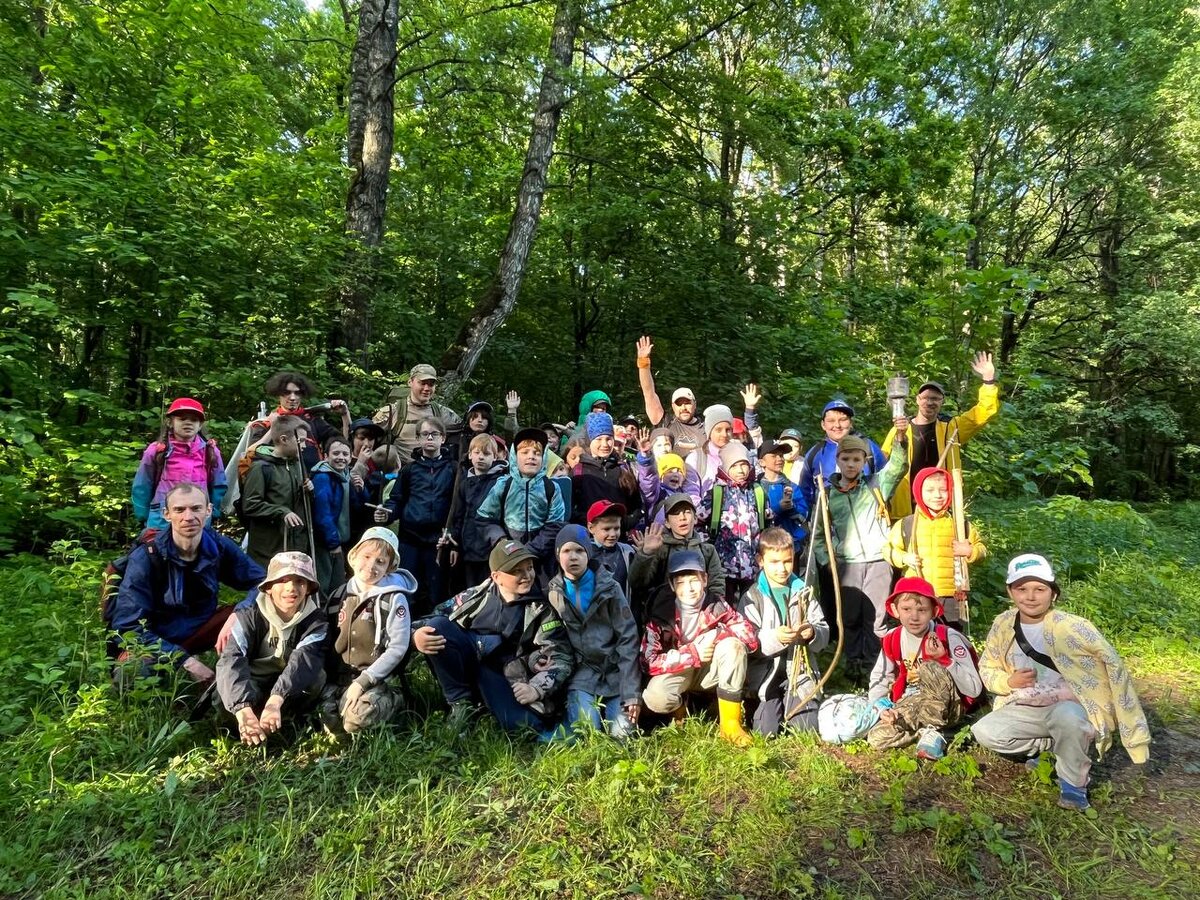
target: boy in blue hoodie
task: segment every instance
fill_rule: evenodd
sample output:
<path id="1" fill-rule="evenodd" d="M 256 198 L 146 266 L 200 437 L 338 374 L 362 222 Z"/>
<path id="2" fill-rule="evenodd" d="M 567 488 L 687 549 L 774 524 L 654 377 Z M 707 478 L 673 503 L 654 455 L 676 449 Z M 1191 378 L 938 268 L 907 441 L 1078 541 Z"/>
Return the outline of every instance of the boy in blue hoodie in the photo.
<path id="1" fill-rule="evenodd" d="M 503 539 L 523 543 L 538 559 L 543 587 L 554 569 L 554 544 L 558 531 L 566 520 L 566 509 L 561 493 L 546 473 L 546 433 L 540 428 L 525 428 L 518 432 L 509 451 L 509 472 L 498 478 L 478 508 L 478 518 L 487 522 L 486 532 L 488 545 L 493 546 Z"/>
<path id="2" fill-rule="evenodd" d="M 323 448 L 325 456 L 312 470 L 311 478 L 313 486 L 312 501 L 316 550 L 315 562 L 322 595 L 326 597 L 346 580 L 344 547 L 348 545 L 351 533 L 350 526 L 351 490 L 349 469 L 352 457 L 350 441 L 338 434 L 327 439 Z"/>
<path id="3" fill-rule="evenodd" d="M 418 586 L 411 573 L 399 566 L 399 541 L 389 529 L 377 526 L 368 529 L 348 554 L 354 575 L 331 595 L 327 609 L 334 638 L 328 661 L 329 685 L 323 697 L 322 720 L 330 732 L 350 734 L 392 721 L 404 703 L 401 695 L 386 680 L 401 668 L 410 643 L 411 619 L 408 600 Z"/>

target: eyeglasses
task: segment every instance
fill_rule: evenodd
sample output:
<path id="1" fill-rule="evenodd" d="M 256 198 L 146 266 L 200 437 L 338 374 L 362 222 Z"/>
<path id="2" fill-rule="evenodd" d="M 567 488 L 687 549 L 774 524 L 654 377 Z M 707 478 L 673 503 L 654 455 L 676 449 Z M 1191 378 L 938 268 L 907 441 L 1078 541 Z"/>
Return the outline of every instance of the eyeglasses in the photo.
<path id="1" fill-rule="evenodd" d="M 417 435 L 422 439 L 427 439 L 438 438 L 440 439 L 444 437 L 440 432 L 421 432 Z"/>

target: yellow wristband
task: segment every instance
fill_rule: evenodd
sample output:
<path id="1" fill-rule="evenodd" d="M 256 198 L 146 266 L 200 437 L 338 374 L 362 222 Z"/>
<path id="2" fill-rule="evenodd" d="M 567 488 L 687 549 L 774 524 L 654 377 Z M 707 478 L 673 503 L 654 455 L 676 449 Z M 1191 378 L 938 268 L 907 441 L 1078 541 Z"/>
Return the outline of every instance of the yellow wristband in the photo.
<path id="1" fill-rule="evenodd" d="M 637 357 L 637 366 L 640 368 L 648 368 L 651 366 L 651 362 L 650 357 Z"/>

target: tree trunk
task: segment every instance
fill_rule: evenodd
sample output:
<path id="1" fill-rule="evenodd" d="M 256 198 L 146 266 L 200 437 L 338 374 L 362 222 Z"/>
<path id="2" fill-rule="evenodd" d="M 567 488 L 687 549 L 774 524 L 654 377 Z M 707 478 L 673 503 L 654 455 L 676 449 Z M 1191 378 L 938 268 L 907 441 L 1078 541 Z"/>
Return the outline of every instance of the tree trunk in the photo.
<path id="1" fill-rule="evenodd" d="M 365 368 L 368 364 L 368 349 L 378 249 L 383 241 L 394 132 L 394 87 L 396 75 L 398 0 L 364 0 L 360 6 L 358 31 L 352 53 L 348 117 L 347 161 L 353 170 L 346 203 L 346 231 L 351 240 L 337 305 L 340 315 L 333 329 L 331 344 L 351 351 Z"/>
<path id="2" fill-rule="evenodd" d="M 441 390 L 450 397 L 469 379 L 489 339 L 515 307 L 541 211 L 549 165 L 562 112 L 568 101 L 566 80 L 572 64 L 575 40 L 582 18 L 582 0 L 558 0 L 551 38 L 549 58 L 544 69 L 523 173 L 509 230 L 500 257 L 496 276 L 476 305 L 471 315 L 441 359 L 442 379 Z"/>

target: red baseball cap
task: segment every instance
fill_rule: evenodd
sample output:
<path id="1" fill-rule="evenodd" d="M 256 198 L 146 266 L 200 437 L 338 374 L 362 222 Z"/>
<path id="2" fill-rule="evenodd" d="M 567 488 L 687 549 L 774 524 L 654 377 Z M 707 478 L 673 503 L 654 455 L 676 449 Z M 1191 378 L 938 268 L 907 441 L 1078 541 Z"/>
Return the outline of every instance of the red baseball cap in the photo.
<path id="1" fill-rule="evenodd" d="M 589 525 L 597 519 L 607 515 L 617 515 L 622 517 L 626 515 L 627 511 L 625 507 L 621 504 L 606 500 L 598 500 L 591 505 L 587 511 L 586 520 Z"/>
<path id="2" fill-rule="evenodd" d="M 199 415 L 202 420 L 206 418 L 204 408 L 200 402 L 190 397 L 181 397 L 174 400 L 168 409 L 166 415 L 170 416 L 180 412 L 193 412 Z"/>
<path id="3" fill-rule="evenodd" d="M 938 600 L 935 590 L 929 582 L 922 578 L 909 576 L 899 579 L 892 594 L 885 600 L 885 608 L 887 613 L 892 616 L 898 618 L 894 602 L 896 598 L 903 594 L 914 593 L 930 599 L 933 603 L 935 618 L 942 615 L 943 611 L 942 605 Z"/>

